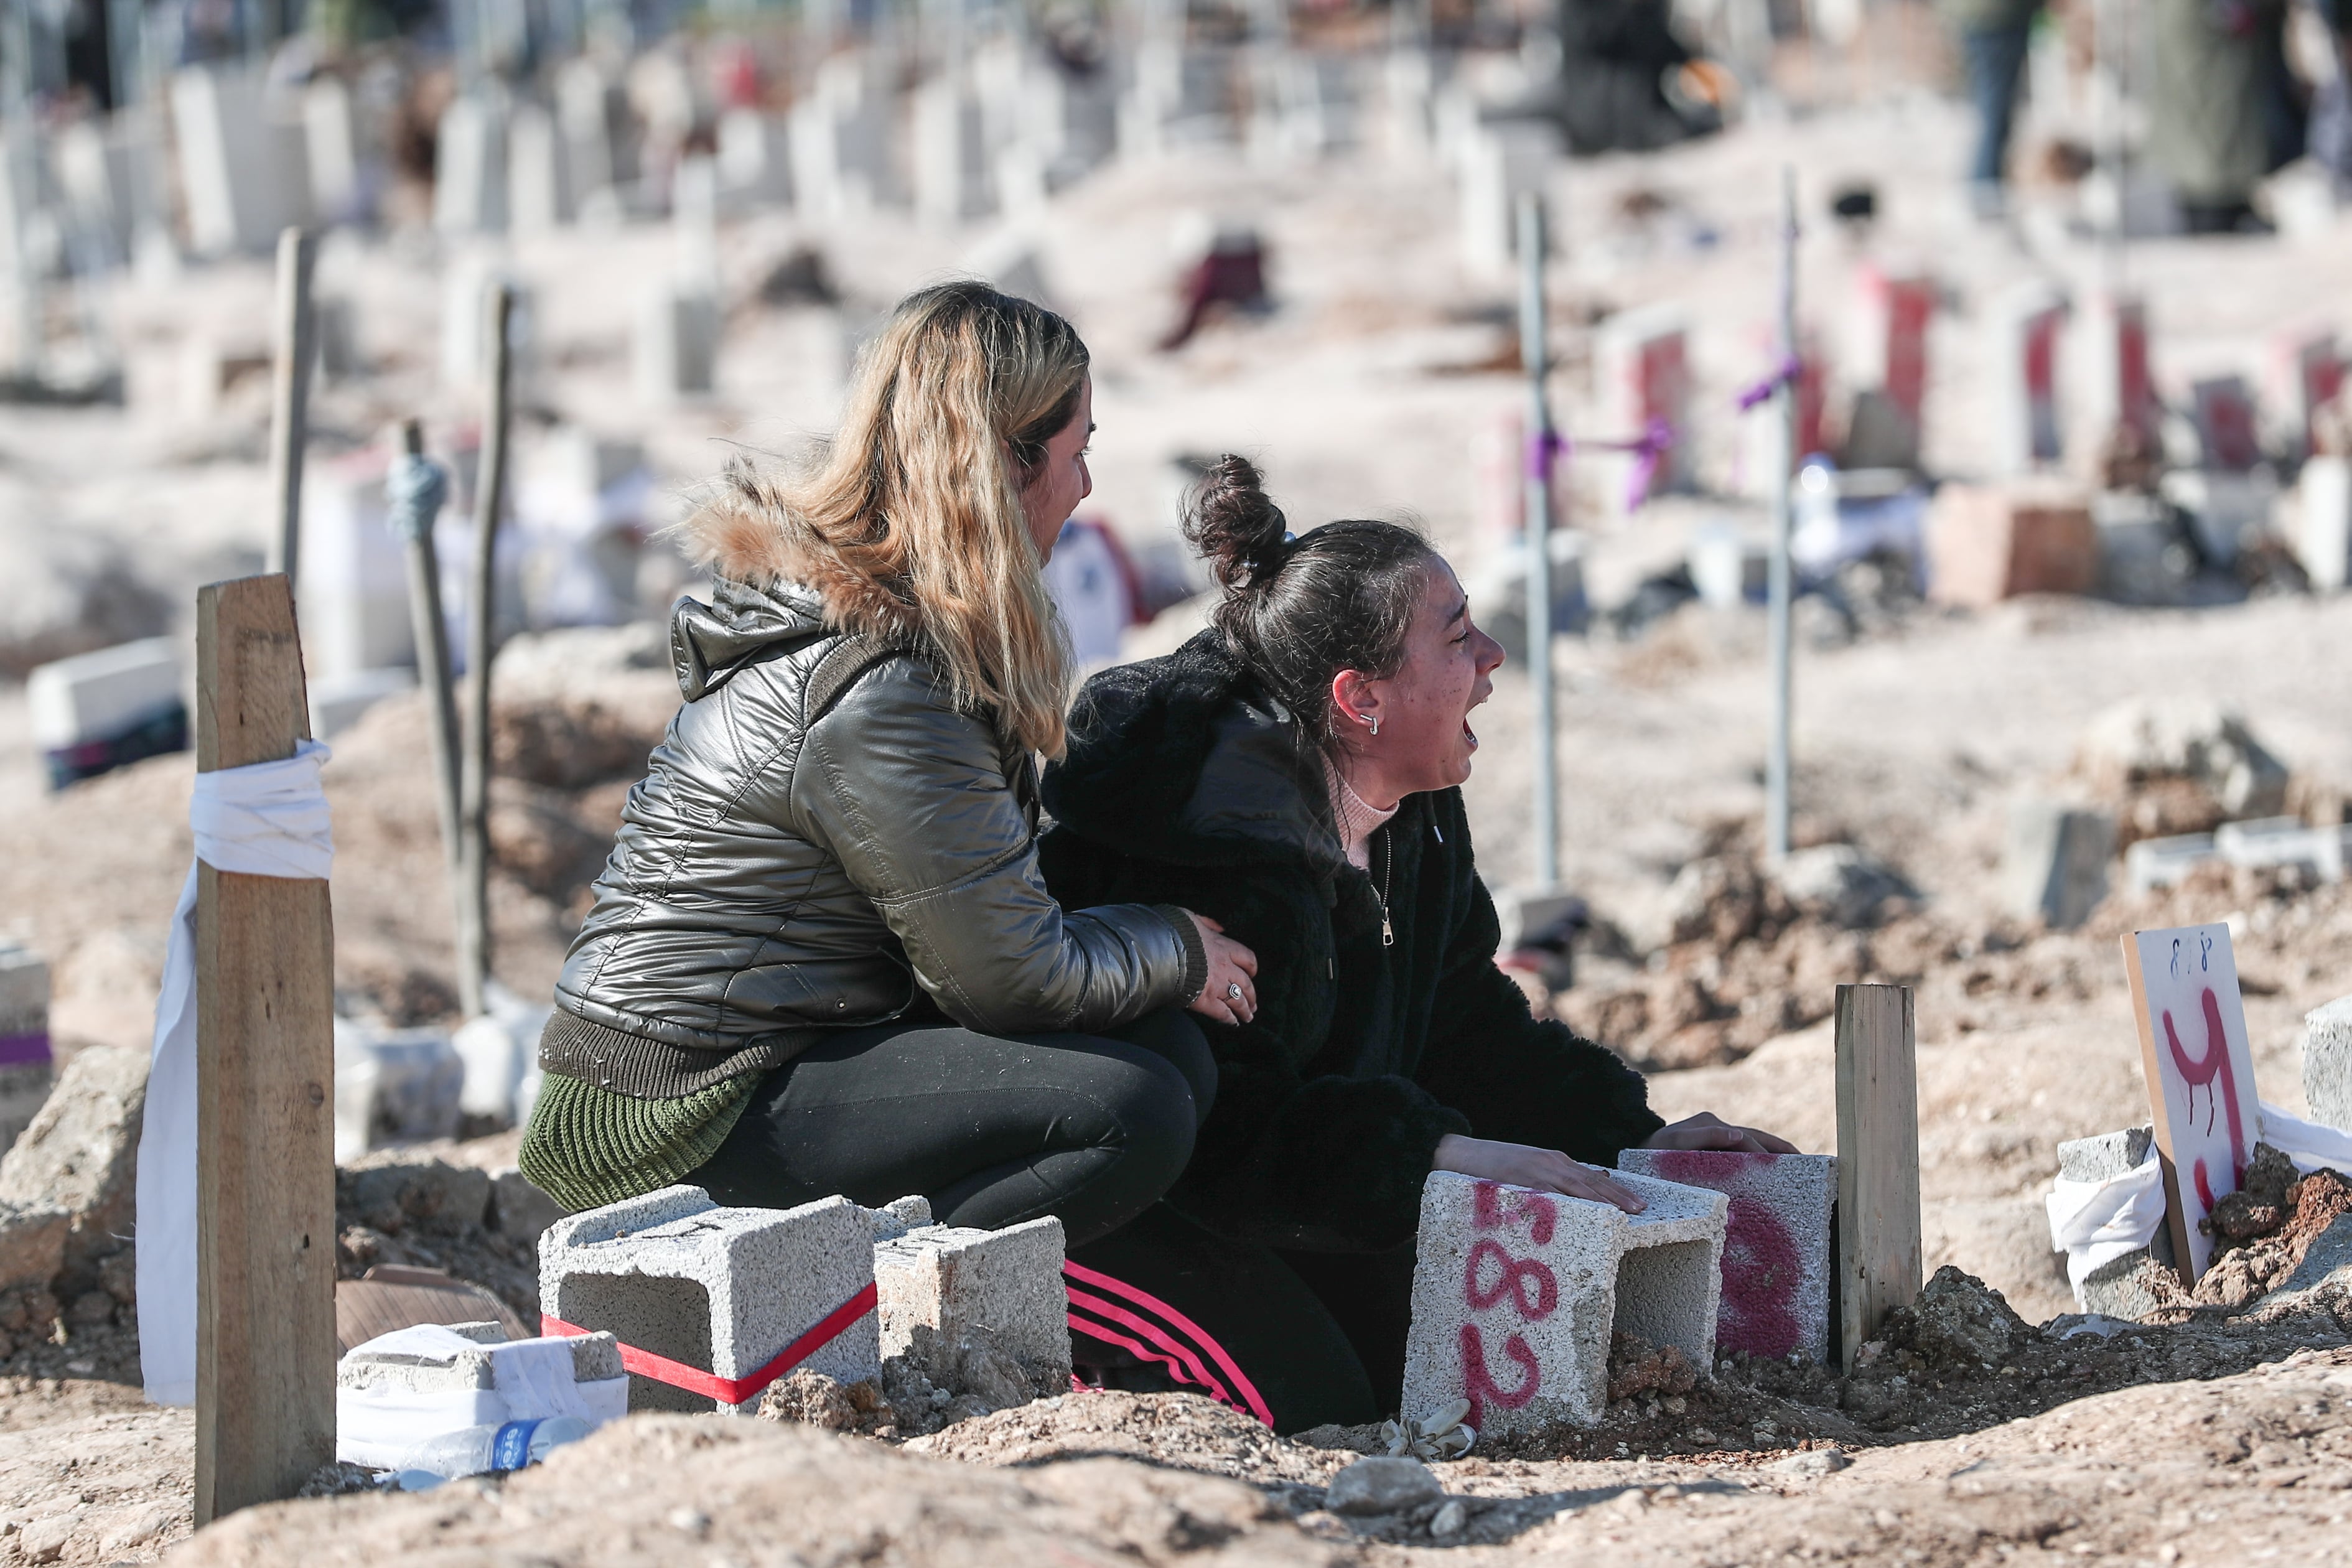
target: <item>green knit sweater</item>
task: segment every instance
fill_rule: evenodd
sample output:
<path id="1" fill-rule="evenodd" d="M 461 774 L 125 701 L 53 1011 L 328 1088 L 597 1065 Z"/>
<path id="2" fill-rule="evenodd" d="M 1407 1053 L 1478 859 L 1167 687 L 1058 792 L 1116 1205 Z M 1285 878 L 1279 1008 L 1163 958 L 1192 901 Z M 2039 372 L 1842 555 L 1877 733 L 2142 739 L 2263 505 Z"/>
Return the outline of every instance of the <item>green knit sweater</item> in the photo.
<path id="1" fill-rule="evenodd" d="M 765 1069 L 754 1068 L 684 1097 L 662 1100 L 635 1099 L 567 1075 L 547 1072 L 526 1129 L 518 1161 L 524 1177 L 573 1213 L 614 1203 L 676 1184 L 712 1156 L 732 1130 Z"/>

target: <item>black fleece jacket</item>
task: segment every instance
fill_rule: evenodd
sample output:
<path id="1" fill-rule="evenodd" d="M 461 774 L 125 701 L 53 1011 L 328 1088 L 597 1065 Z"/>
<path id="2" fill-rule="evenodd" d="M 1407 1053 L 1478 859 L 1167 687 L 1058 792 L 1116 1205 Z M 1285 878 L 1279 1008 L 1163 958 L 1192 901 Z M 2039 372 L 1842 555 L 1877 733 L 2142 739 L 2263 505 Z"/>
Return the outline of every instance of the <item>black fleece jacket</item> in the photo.
<path id="1" fill-rule="evenodd" d="M 1214 919 L 1258 955 L 1256 1016 L 1238 1028 L 1202 1020 L 1221 1072 L 1215 1101 L 1185 1173 L 1167 1199 L 1187 1216 L 1230 1238 L 1307 1250 L 1373 1252 L 1410 1240 L 1436 1142 L 1449 1131 L 1549 1147 L 1601 1165 L 1658 1129 L 1642 1079 L 1605 1048 L 1531 1015 L 1522 992 L 1494 963 L 1500 932 L 1492 900 L 1477 877 L 1459 789 L 1408 796 L 1370 845 L 1370 877 L 1350 866 L 1310 792 L 1319 787 L 1291 719 L 1211 630 L 1167 658 L 1110 668 L 1087 682 L 1074 710 L 1068 754 L 1045 774 L 1045 801 L 1056 824 L 1040 847 L 1047 885 L 1066 908 L 1117 902 L 1179 904 Z M 1385 944 L 1376 882 L 1385 873 L 1392 945 Z"/>

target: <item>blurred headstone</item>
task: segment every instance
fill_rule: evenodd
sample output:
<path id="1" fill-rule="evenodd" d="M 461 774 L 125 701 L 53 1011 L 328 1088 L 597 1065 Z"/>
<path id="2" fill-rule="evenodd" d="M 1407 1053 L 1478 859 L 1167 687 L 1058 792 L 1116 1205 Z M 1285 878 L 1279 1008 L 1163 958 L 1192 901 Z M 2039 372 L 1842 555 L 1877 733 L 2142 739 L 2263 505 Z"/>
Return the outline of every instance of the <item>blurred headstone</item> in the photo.
<path id="1" fill-rule="evenodd" d="M 266 112 L 262 74 L 256 68 L 219 65 L 184 67 L 172 76 L 170 92 L 189 237 L 197 252 L 207 255 L 267 251 L 275 246 L 281 229 L 307 218 L 308 177 L 300 126 L 278 126 Z"/>
<path id="2" fill-rule="evenodd" d="M 446 105 L 436 131 L 434 197 L 434 226 L 446 236 L 501 235 L 509 226 L 506 105 L 485 96 L 461 96 Z"/>
<path id="3" fill-rule="evenodd" d="M 2003 472 L 2021 474 L 2058 464 L 2063 458 L 2062 406 L 2059 376 L 2061 347 L 2069 309 L 2065 297 L 2051 285 L 2035 283 L 2017 290 L 1994 308 L 1991 352 L 1998 459 Z"/>
<path id="4" fill-rule="evenodd" d="M 575 215 L 574 195 L 566 166 L 566 142 L 551 112 L 533 103 L 518 104 L 509 120 L 507 130 L 509 216 L 513 231 L 519 234 L 541 234 L 572 222 Z"/>
<path id="5" fill-rule="evenodd" d="M 26 696 L 33 743 L 41 754 L 53 790 L 143 758 L 186 749 L 188 723 L 178 646 L 170 638 L 155 637 L 38 666 L 26 676 Z"/>
<path id="6" fill-rule="evenodd" d="M 2191 413 L 2201 448 L 2204 468 L 2239 474 L 2249 470 L 2263 460 L 2256 412 L 2252 392 L 2242 376 L 2225 375 L 2195 381 L 2191 387 Z"/>

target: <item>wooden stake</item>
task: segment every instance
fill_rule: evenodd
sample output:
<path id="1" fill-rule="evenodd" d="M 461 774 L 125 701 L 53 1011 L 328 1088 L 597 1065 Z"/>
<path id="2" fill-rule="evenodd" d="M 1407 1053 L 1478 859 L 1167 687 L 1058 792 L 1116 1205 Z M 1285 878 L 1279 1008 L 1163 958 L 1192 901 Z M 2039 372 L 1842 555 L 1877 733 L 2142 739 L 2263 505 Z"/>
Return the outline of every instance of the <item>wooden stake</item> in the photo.
<path id="1" fill-rule="evenodd" d="M 1923 1267 L 1920 1210 L 1913 994 L 1909 987 L 1881 984 L 1840 984 L 1836 990 L 1835 1026 L 1838 1180 L 1837 1238 L 1841 1343 L 1846 1371 L 1853 1371 L 1857 1352 L 1893 1308 L 1909 1304 L 1921 1291 Z"/>
<path id="2" fill-rule="evenodd" d="M 495 570 L 497 532 L 503 509 L 507 445 L 510 414 L 509 333 L 514 299 L 511 287 L 499 282 L 486 299 L 488 342 L 488 405 L 477 494 L 473 568 L 469 586 L 467 648 L 469 697 L 465 716 L 462 807 L 462 882 L 459 930 L 459 988 L 461 1007 L 470 1016 L 485 1013 L 489 963 L 487 881 L 489 858 L 488 813 L 490 765 L 490 675 L 495 648 Z"/>
<path id="3" fill-rule="evenodd" d="M 459 763 L 457 708 L 451 679 L 447 633 L 440 589 L 440 568 L 430 519 L 405 548 L 413 636 L 431 720 L 429 733 L 445 858 L 456 883 L 462 862 Z M 412 457 L 423 455 L 421 423 L 410 418 L 402 425 L 403 449 Z M 460 924 L 464 916 L 461 887 L 457 892 Z"/>
<path id="4" fill-rule="evenodd" d="M 225 873 L 199 864 L 196 934 L 198 1094 L 198 1312 L 194 1519 L 199 1527 L 242 1506 L 291 1497 L 334 1454 L 335 1251 L 332 1127 L 332 936 L 327 881 Z M 198 596 L 197 769 L 206 772 L 288 758 L 309 733 L 306 689 L 290 582 L 278 574 L 206 585 Z"/>
<path id="5" fill-rule="evenodd" d="M 271 495 L 276 528 L 269 556 L 269 571 L 299 583 L 299 521 L 310 374 L 316 350 L 311 290 L 315 238 L 298 227 L 289 227 L 281 232 L 278 256 L 277 332 L 271 449 Z"/>

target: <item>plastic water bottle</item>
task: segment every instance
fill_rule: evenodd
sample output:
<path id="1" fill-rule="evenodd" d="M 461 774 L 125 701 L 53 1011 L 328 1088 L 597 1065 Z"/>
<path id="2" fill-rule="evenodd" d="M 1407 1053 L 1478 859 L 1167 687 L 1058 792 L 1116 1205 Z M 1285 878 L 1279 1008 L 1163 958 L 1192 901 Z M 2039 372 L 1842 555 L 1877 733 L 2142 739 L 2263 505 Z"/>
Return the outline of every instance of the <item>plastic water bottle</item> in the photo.
<path id="1" fill-rule="evenodd" d="M 583 1438 L 592 1428 L 577 1416 L 561 1415 L 543 1419 L 510 1421 L 500 1426 L 477 1426 L 438 1435 L 410 1449 L 397 1468 L 397 1484 L 402 1490 L 423 1491 L 446 1480 L 473 1475 L 517 1470 L 541 1461 L 551 1449 Z"/>

